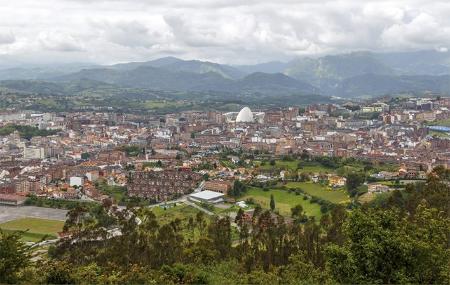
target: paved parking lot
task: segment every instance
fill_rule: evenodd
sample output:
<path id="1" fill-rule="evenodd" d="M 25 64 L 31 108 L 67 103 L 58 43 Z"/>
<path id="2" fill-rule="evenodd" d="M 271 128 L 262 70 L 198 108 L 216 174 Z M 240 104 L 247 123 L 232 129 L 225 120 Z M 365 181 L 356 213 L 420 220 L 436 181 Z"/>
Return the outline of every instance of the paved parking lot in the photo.
<path id="1" fill-rule="evenodd" d="M 16 207 L 12 206 L 5 206 L 1 205 L 0 208 L 0 224 L 8 221 L 15 220 L 21 218 L 30 217 L 46 219 L 66 221 L 66 216 L 67 210 L 56 209 L 39 207 L 31 206 L 20 206 Z"/>

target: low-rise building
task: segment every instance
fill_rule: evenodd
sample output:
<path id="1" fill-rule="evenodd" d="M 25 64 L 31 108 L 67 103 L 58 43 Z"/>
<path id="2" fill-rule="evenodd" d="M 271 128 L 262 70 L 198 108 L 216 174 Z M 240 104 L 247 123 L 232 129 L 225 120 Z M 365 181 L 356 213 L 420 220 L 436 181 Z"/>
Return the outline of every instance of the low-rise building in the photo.
<path id="1" fill-rule="evenodd" d="M 382 193 L 387 192 L 391 189 L 386 185 L 380 184 L 369 184 L 368 187 L 368 192 L 371 193 Z"/>
<path id="2" fill-rule="evenodd" d="M 200 192 L 194 193 L 189 196 L 189 200 L 197 202 L 209 203 L 213 204 L 223 202 L 224 195 L 223 193 L 212 191 L 206 190 Z"/>
<path id="3" fill-rule="evenodd" d="M 201 175 L 188 170 L 174 169 L 175 170 L 152 171 L 140 171 L 131 173 L 129 178 L 128 191 L 129 196 L 132 196 L 151 199 L 157 201 L 164 201 L 175 196 L 183 195 L 191 192 L 196 186 L 201 179 Z"/>
<path id="4" fill-rule="evenodd" d="M 13 206 L 17 206 L 20 205 L 24 203 L 26 199 L 26 197 L 12 194 L 0 194 L 0 204 Z"/>
<path id="5" fill-rule="evenodd" d="M 204 189 L 207 190 L 218 192 L 222 193 L 226 195 L 231 188 L 231 183 L 228 181 L 218 180 L 215 180 L 211 181 L 206 181 L 204 185 Z"/>

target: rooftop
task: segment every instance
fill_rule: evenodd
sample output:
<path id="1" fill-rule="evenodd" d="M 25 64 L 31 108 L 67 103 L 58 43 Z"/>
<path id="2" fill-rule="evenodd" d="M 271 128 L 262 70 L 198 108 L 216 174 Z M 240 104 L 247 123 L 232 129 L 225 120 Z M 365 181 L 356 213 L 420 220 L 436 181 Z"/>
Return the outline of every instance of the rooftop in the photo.
<path id="1" fill-rule="evenodd" d="M 190 197 L 191 197 L 204 200 L 208 200 L 220 198 L 224 196 L 224 194 L 218 192 L 206 190 L 201 192 L 191 194 Z"/>

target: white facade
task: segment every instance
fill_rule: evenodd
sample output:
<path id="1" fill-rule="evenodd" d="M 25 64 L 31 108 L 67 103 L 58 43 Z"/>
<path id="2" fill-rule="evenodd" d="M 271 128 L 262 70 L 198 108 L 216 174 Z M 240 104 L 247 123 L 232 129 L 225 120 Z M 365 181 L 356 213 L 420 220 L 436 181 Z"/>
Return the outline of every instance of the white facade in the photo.
<path id="1" fill-rule="evenodd" d="M 87 179 L 92 182 L 93 182 L 97 181 L 99 177 L 98 172 L 87 172 L 86 175 Z"/>
<path id="2" fill-rule="evenodd" d="M 70 177 L 69 183 L 71 187 L 75 186 L 79 186 L 78 187 L 83 185 L 84 181 L 83 177 L 77 177 L 73 176 L 75 177 Z"/>
<path id="3" fill-rule="evenodd" d="M 254 122 L 254 119 L 252 111 L 247 107 L 244 107 L 238 114 L 236 118 L 236 121 L 237 123 L 242 122 Z"/>
<path id="4" fill-rule="evenodd" d="M 23 155 L 24 159 L 44 159 L 45 157 L 45 149 L 40 147 L 24 147 L 23 151 Z"/>

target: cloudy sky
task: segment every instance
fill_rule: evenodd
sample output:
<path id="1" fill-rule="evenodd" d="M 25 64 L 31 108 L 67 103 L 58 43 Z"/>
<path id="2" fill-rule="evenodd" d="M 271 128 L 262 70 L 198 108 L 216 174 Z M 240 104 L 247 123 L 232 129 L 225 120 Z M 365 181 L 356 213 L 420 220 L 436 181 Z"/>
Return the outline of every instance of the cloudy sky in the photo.
<path id="1" fill-rule="evenodd" d="M 387 51 L 428 49 L 447 50 L 450 46 L 450 1 L 418 0 L 378 1 L 352 0 L 341 1 L 299 0 L 76 0 L 0 0 L 0 64 L 29 62 L 39 63 L 74 62 L 112 63 L 147 60 L 169 55 L 187 59 L 198 59 L 237 64 L 289 59 L 300 55 L 317 55 L 362 50 Z"/>

